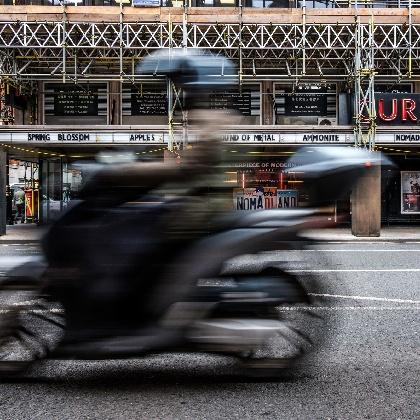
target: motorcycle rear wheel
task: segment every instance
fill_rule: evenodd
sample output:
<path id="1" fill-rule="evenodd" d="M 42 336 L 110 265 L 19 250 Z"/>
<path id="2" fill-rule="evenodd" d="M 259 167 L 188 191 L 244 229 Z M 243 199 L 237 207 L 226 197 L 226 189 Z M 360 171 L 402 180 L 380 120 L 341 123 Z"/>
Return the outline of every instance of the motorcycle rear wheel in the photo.
<path id="1" fill-rule="evenodd" d="M 23 373 L 35 362 L 44 358 L 57 347 L 64 335 L 65 321 L 63 309 L 57 302 L 53 302 L 49 297 L 41 293 L 39 286 L 30 281 L 21 278 L 17 279 L 8 279 L 0 284 L 0 378 L 15 376 Z"/>

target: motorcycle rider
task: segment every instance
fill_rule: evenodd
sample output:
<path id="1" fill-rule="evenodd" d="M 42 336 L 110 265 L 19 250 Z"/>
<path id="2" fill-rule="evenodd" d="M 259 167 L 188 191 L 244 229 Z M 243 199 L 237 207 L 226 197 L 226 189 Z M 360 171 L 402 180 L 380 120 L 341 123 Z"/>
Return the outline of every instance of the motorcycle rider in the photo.
<path id="1" fill-rule="evenodd" d="M 63 280 L 60 294 L 68 306 L 65 310 L 75 312 L 83 305 L 103 307 L 103 301 L 109 301 L 108 314 L 104 314 L 104 325 L 118 324 L 118 314 L 124 316 L 125 309 L 132 305 L 139 305 L 139 315 L 148 323 L 174 300 L 174 294 L 181 295 L 187 291 L 191 281 L 185 277 L 185 282 L 177 282 L 176 291 L 172 286 L 177 270 L 177 256 L 185 252 L 192 243 L 212 231 L 218 218 L 226 211 L 231 210 L 231 198 L 226 193 L 227 185 L 223 183 L 223 176 L 218 166 L 221 160 L 221 133 L 224 125 L 232 122 L 232 114 L 227 115 L 225 110 L 208 110 L 200 99 L 202 108 L 190 109 L 188 117 L 196 139 L 190 147 L 179 152 L 180 158 L 168 159 L 162 162 L 133 162 L 105 165 L 98 168 L 91 174 L 80 192 L 81 204 L 52 227 L 44 242 L 48 260 L 60 268 L 60 277 L 64 272 L 63 267 L 67 267 L 67 274 L 63 275 L 72 279 L 68 282 Z M 140 219 L 137 214 L 128 214 L 124 221 L 113 217 L 114 212 L 124 207 L 125 203 L 137 200 L 140 196 L 144 202 L 152 196 L 162 201 L 171 196 L 169 202 L 143 213 Z M 199 88 L 200 98 L 208 94 L 209 87 L 204 84 Z M 189 106 L 196 106 L 197 87 L 189 101 Z M 183 264 L 201 264 L 195 261 L 183 261 Z M 86 324 L 86 319 L 80 319 L 80 323 Z M 158 277 L 161 284 L 155 284 Z"/>

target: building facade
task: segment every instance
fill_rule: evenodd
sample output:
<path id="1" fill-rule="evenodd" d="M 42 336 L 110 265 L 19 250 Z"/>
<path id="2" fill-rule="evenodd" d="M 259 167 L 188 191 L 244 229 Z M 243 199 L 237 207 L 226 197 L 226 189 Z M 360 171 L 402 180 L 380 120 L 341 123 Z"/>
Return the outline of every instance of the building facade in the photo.
<path id="1" fill-rule="evenodd" d="M 38 198 L 31 201 L 27 219 L 47 221 L 78 193 L 80 173 L 70 167 L 73 161 L 111 147 L 124 147 L 140 155 L 164 158 L 166 149 L 175 150 L 183 145 L 188 119 L 177 99 L 182 95 L 170 82 L 153 74 L 139 76 L 134 69 L 145 55 L 162 48 L 199 48 L 231 58 L 237 64 L 239 79 L 238 87 L 211 95 L 209 108 L 234 110 L 241 116 L 227 131 L 224 139 L 226 151 L 236 158 L 226 172 L 227 180 L 232 183 L 232 206 L 247 209 L 254 196 L 275 197 L 263 205 L 281 207 L 306 204 L 299 174 L 286 176 L 284 172 L 287 157 L 303 144 L 329 144 L 364 147 L 385 152 L 398 164 L 397 174 L 384 171 L 375 175 L 352 200 L 353 227 L 358 234 L 377 234 L 380 220 L 384 223 L 418 223 L 420 219 L 420 128 L 420 12 L 415 1 L 321 1 L 231 0 L 179 1 L 139 0 L 116 2 L 112 0 L 49 1 L 3 0 L 0 4 L 0 134 L 2 172 L 0 193 L 10 184 L 10 160 L 31 162 L 32 176 L 21 180 L 28 190 L 37 189 Z M 369 214 L 359 214 L 357 204 L 365 196 L 371 198 Z M 348 201 L 336 204 L 336 211 L 351 208 Z M 6 221 L 6 206 L 3 202 L 1 220 Z"/>

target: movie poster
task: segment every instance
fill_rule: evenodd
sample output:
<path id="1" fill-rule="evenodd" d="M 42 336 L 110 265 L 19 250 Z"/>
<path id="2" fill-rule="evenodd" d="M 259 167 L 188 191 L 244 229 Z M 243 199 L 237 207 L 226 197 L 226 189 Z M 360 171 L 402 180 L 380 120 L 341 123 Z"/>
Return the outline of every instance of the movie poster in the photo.
<path id="1" fill-rule="evenodd" d="M 257 210 L 283 208 L 291 208 L 298 207 L 298 190 L 280 190 L 274 187 L 258 187 L 256 188 L 235 188 L 233 191 L 233 206 L 235 210 Z"/>
<path id="2" fill-rule="evenodd" d="M 278 198 L 277 203 L 277 207 L 280 209 L 291 208 L 298 207 L 298 191 L 296 190 L 279 190 L 281 189 L 277 190 L 277 196 Z"/>
<path id="3" fill-rule="evenodd" d="M 32 218 L 34 214 L 34 205 L 33 194 L 33 190 L 25 190 L 25 218 Z"/>
<path id="4" fill-rule="evenodd" d="M 264 187 L 263 191 L 264 197 L 264 208 L 267 209 L 277 208 L 277 188 L 271 187 Z"/>
<path id="5" fill-rule="evenodd" d="M 401 214 L 420 214 L 420 171 L 401 171 Z"/>
<path id="6" fill-rule="evenodd" d="M 263 187 L 258 187 L 256 188 L 246 188 L 242 189 L 236 188 L 233 193 L 234 197 L 234 210 L 260 210 L 264 209 L 265 200 Z"/>

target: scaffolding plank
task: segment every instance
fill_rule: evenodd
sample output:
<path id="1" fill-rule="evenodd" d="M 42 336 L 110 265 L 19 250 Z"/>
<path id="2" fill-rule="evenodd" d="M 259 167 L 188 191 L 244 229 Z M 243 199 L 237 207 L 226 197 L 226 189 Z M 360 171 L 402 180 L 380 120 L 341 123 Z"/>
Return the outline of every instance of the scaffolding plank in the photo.
<path id="1" fill-rule="evenodd" d="M 75 22 L 118 22 L 120 18 L 120 7 L 111 6 L 0 6 L 0 21 L 5 22 L 23 21 L 58 22 L 63 19 L 63 12 L 65 11 L 67 20 Z M 361 23 L 367 23 L 372 16 L 376 24 L 397 24 L 408 23 L 408 9 L 368 9 L 339 8 L 335 9 L 306 9 L 306 23 L 350 24 L 354 23 L 357 16 L 361 18 Z M 270 24 L 298 24 L 302 22 L 302 9 L 268 9 L 242 8 L 242 21 L 247 23 Z M 143 8 L 123 7 L 123 22 L 132 22 L 182 22 L 184 8 Z M 238 23 L 241 19 L 240 8 L 213 7 L 215 8 L 187 8 L 187 18 L 189 23 Z M 420 9 L 412 9 L 413 22 L 417 22 L 420 17 Z"/>

